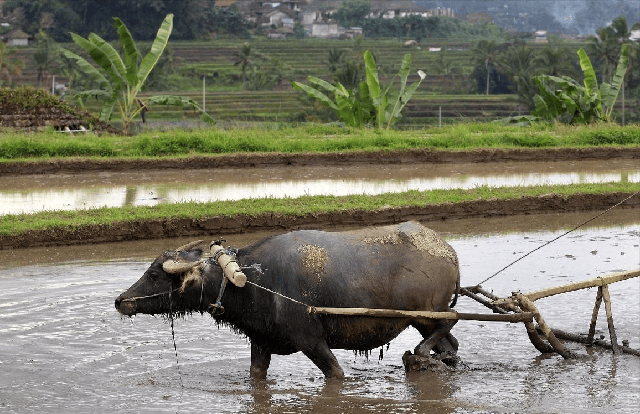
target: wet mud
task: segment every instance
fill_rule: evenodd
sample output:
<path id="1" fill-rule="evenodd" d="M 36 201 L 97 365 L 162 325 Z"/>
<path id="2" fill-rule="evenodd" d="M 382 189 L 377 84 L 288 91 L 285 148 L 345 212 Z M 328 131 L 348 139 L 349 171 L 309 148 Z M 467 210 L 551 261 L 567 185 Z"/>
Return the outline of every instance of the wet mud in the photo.
<path id="1" fill-rule="evenodd" d="M 111 412 L 328 413 L 572 413 L 579 414 L 609 412 L 635 414 L 640 403 L 640 358 L 566 343 L 581 359 L 567 361 L 556 355 L 542 355 L 531 345 L 522 324 L 460 321 L 452 331 L 460 343 L 461 366 L 452 372 L 405 372 L 400 358 L 420 341 L 418 331 L 408 329 L 380 352 L 377 348 L 368 358 L 343 350 L 334 351 L 347 377 L 344 381 L 325 381 L 320 371 L 303 355 L 274 356 L 266 381 L 253 381 L 249 378 L 250 350 L 246 339 L 198 314 L 174 321 L 174 337 L 169 321 L 144 315 L 124 319 L 114 310 L 113 299 L 142 275 L 150 262 L 145 244 L 150 248 L 177 247 L 178 240 L 149 241 L 55 248 L 59 255 L 43 249 L 23 249 L 33 260 L 0 270 L 0 411 L 28 413 L 33 412 Z M 582 280 L 636 267 L 640 261 L 640 219 L 623 215 L 605 216 L 541 249 L 482 284 L 501 297 Z M 571 213 L 433 222 L 456 251 L 460 260 L 463 287 L 473 285 L 530 251 L 563 234 L 574 223 L 585 221 L 585 213 Z M 587 332 L 596 294 L 592 289 L 549 297 L 535 303 L 551 327 L 579 333 Z M 628 339 L 632 348 L 640 347 L 640 321 L 637 316 L 640 286 L 635 279 L 609 285 L 618 340 Z M 461 312 L 490 312 L 475 302 L 461 297 L 455 309 Z M 604 309 L 600 310 L 596 334 L 608 335 Z M 248 234 L 229 237 L 229 243 L 238 246 L 259 235 Z M 89 251 L 111 251 L 112 257 L 87 257 Z"/>

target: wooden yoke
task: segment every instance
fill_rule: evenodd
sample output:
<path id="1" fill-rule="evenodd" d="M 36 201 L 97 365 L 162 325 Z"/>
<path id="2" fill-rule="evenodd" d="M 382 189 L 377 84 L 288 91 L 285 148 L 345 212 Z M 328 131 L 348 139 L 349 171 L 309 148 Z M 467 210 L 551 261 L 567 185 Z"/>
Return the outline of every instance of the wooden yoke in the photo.
<path id="1" fill-rule="evenodd" d="M 246 275 L 240 270 L 239 266 L 235 260 L 225 252 L 225 250 L 222 246 L 215 244 L 211 244 L 210 249 L 211 253 L 216 260 L 223 271 L 223 275 L 237 287 L 244 287 L 247 280 Z"/>

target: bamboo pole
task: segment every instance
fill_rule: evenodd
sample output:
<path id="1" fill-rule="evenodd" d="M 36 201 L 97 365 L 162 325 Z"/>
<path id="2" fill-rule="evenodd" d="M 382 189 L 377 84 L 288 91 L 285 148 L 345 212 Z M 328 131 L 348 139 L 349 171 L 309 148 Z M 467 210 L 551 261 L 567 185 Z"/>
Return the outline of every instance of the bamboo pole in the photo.
<path id="1" fill-rule="evenodd" d="M 468 320 L 505 322 L 516 322 L 531 321 L 534 315 L 528 312 L 516 314 L 484 314 L 451 312 L 415 311 L 388 309 L 352 308 L 343 308 L 317 307 L 309 306 L 307 310 L 309 314 L 322 314 L 333 315 L 356 316 L 388 317 L 397 318 L 420 318 L 437 319 Z"/>
<path id="2" fill-rule="evenodd" d="M 562 343 L 556 338 L 551 329 L 547 324 L 531 300 L 523 294 L 517 292 L 512 295 L 519 302 L 520 306 L 524 311 L 531 312 L 536 320 L 541 330 L 552 347 L 559 354 L 565 359 L 569 359 L 573 357 L 570 351 L 566 349 Z"/>
<path id="3" fill-rule="evenodd" d="M 601 287 L 602 291 L 602 296 L 604 301 L 607 318 L 608 325 L 613 353 L 615 354 L 620 352 L 618 346 L 617 341 L 617 337 L 614 326 L 611 308 L 611 304 L 610 297 L 607 284 Z"/>
<path id="4" fill-rule="evenodd" d="M 497 313 L 504 314 L 508 314 L 508 311 L 500 307 L 496 306 L 492 303 L 480 297 L 475 293 L 480 293 L 490 299 L 495 301 L 499 298 L 491 293 L 484 290 L 479 286 L 477 286 L 470 288 L 461 288 L 461 294 L 471 298 Z M 531 342 L 538 351 L 542 353 L 551 353 L 555 352 L 552 346 L 547 343 L 540 337 L 534 324 L 531 320 L 523 321 L 529 338 Z M 504 308 L 507 308 L 516 313 L 522 313 L 523 311 L 512 303 Z"/>
<path id="5" fill-rule="evenodd" d="M 557 329 L 552 329 L 552 331 L 557 338 L 562 339 L 593 346 L 598 346 L 607 349 L 612 349 L 612 345 L 608 342 L 603 339 L 595 339 L 590 342 L 588 338 L 582 335 L 570 333 Z M 634 349 L 625 345 L 617 347 L 624 353 L 640 356 L 640 350 Z"/>
<path id="6" fill-rule="evenodd" d="M 640 276 L 640 269 L 634 269 L 636 270 L 614 273 L 601 277 L 578 282 L 571 283 L 522 294 L 533 302 L 539 299 L 555 295 L 597 286 L 602 286 Z M 509 303 L 513 303 L 514 299 L 512 298 L 505 298 L 494 301 L 494 305 L 503 306 Z"/>
<path id="7" fill-rule="evenodd" d="M 602 287 L 600 286 L 598 290 L 594 307 L 592 314 L 592 317 L 589 330 L 588 338 L 588 343 L 592 343 L 594 338 L 595 333 L 595 329 L 600 306 L 602 301 Z"/>
<path id="8" fill-rule="evenodd" d="M 491 302 L 481 297 L 465 288 L 460 288 L 460 294 L 468 297 L 480 303 L 486 307 L 490 309 L 495 313 L 503 314 L 507 314 L 509 312 L 502 308 L 495 305 Z M 493 298 L 488 298 L 491 299 Z"/>

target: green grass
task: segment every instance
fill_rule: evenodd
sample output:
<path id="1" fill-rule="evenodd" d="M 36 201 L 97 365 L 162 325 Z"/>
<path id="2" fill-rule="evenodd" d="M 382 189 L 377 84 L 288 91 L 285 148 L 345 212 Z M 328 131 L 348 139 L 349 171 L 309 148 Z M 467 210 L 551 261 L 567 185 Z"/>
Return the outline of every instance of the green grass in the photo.
<path id="1" fill-rule="evenodd" d="M 251 199 L 202 203 L 184 203 L 137 207 L 104 208 L 76 211 L 53 211 L 30 214 L 10 215 L 0 216 L 0 236 L 15 236 L 30 230 L 42 230 L 53 229 L 70 230 L 89 225 L 108 225 L 118 222 L 126 222 L 142 220 L 180 218 L 199 219 L 216 216 L 230 217 L 240 215 L 280 214 L 285 215 L 303 215 L 311 213 L 327 213 L 352 210 L 377 210 L 385 208 L 412 206 L 420 206 L 476 200 L 496 200 L 517 199 L 523 196 L 537 196 L 547 194 L 557 194 L 565 196 L 582 193 L 591 194 L 602 194 L 616 192 L 630 193 L 640 191 L 640 186 L 636 183 L 606 183 L 597 184 L 494 188 L 485 186 L 467 190 L 462 189 L 422 191 L 376 195 L 324 196 L 307 196 L 296 198 L 283 198 Z"/>
<path id="2" fill-rule="evenodd" d="M 273 123 L 270 127 L 253 128 L 174 130 L 166 132 L 152 131 L 129 137 L 105 134 L 99 137 L 91 134 L 73 135 L 54 132 L 27 133 L 7 132 L 0 135 L 0 162 L 73 157 L 104 158 L 131 158 L 203 156 L 236 153 L 258 153 L 335 152 L 422 149 L 437 149 L 456 150 L 482 148 L 580 147 L 612 145 L 619 146 L 640 146 L 640 125 L 622 127 L 614 124 L 603 124 L 587 126 L 536 126 L 527 128 L 501 125 L 494 123 L 466 123 L 408 131 L 343 128 L 338 126 L 316 125 L 293 127 Z"/>

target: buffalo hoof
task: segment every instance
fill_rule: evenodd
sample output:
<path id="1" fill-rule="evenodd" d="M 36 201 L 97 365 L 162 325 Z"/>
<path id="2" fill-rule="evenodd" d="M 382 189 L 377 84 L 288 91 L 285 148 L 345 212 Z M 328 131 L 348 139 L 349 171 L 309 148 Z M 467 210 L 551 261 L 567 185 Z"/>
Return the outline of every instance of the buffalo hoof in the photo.
<path id="1" fill-rule="evenodd" d="M 410 351 L 406 351 L 403 356 L 402 359 L 406 372 L 415 371 L 445 372 L 449 371 L 449 367 L 443 362 L 430 356 L 413 355 Z"/>

